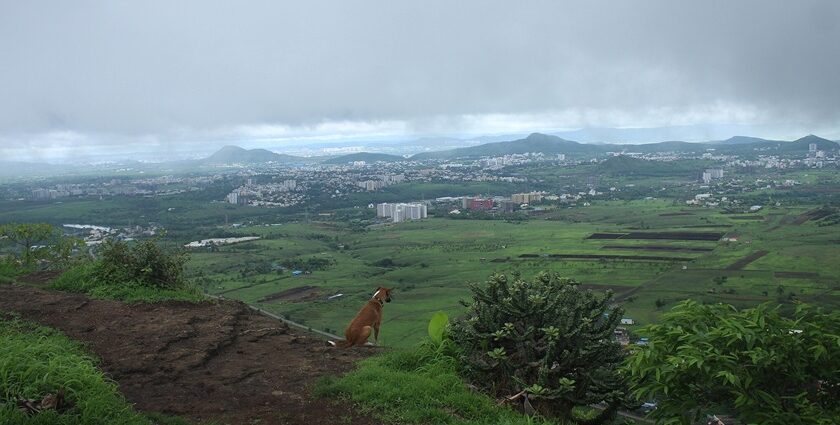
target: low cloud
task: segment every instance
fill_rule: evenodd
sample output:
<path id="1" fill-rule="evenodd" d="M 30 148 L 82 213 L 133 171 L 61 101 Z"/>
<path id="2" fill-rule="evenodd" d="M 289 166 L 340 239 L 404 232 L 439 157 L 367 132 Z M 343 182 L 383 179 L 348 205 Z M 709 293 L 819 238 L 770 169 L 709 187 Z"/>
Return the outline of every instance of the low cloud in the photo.
<path id="1" fill-rule="evenodd" d="M 122 3 L 118 2 L 14 2 L 3 5 L 0 22 L 0 154 L 57 155 L 65 145 L 112 149 L 215 143 L 230 140 L 272 140 L 441 134 L 497 133 L 592 127 L 703 124 L 745 124 L 789 129 L 790 133 L 840 129 L 840 54 L 840 3 L 832 1 L 737 1 L 677 2 L 663 0 L 644 2 L 569 2 L 541 1 L 518 4 L 490 1 L 442 2 L 249 2 L 244 4 L 204 1 Z"/>

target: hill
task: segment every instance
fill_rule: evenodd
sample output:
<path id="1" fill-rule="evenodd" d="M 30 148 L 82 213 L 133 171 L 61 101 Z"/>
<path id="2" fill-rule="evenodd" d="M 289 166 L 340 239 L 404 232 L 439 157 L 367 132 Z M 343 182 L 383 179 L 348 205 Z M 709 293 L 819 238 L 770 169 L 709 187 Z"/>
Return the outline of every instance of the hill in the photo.
<path id="1" fill-rule="evenodd" d="M 829 140 L 811 134 L 789 143 L 791 150 L 808 150 L 811 143 L 816 144 L 818 150 L 831 150 L 838 149 L 840 145 L 836 142 Z"/>
<path id="2" fill-rule="evenodd" d="M 522 154 L 532 152 L 540 152 L 546 154 L 562 154 L 587 153 L 604 152 L 606 148 L 595 145 L 588 145 L 568 140 L 555 136 L 538 133 L 533 133 L 527 137 L 513 141 L 489 143 L 470 147 L 434 152 L 421 153 L 410 157 L 414 160 L 439 159 L 447 159 L 488 156 L 498 156 L 514 154 Z"/>
<path id="3" fill-rule="evenodd" d="M 236 146 L 225 146 L 209 157 L 201 161 L 202 163 L 217 164 L 252 163 L 284 162 L 285 163 L 301 161 L 303 158 L 284 154 L 279 154 L 263 149 L 253 149 L 249 150 Z"/>
<path id="4" fill-rule="evenodd" d="M 341 156 L 329 159 L 322 162 L 323 164 L 338 165 L 342 165 L 356 161 L 364 161 L 368 163 L 381 162 L 397 162 L 407 160 L 401 156 L 380 153 L 360 152 Z"/>
<path id="5" fill-rule="evenodd" d="M 724 140 L 706 142 L 710 144 L 733 145 L 757 144 L 766 143 L 778 143 L 779 141 L 747 136 L 734 136 Z"/>

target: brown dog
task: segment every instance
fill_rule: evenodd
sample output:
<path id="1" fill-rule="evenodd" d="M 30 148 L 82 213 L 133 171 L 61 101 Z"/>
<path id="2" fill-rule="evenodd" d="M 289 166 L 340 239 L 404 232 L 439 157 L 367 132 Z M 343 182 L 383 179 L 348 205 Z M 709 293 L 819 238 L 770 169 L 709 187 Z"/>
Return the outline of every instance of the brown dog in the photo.
<path id="1" fill-rule="evenodd" d="M 330 341 L 330 344 L 342 348 L 365 345 L 373 329 L 375 341 L 378 341 L 384 303 L 391 301 L 391 288 L 378 287 L 372 297 L 360 311 L 345 330 L 345 340 L 336 342 Z"/>

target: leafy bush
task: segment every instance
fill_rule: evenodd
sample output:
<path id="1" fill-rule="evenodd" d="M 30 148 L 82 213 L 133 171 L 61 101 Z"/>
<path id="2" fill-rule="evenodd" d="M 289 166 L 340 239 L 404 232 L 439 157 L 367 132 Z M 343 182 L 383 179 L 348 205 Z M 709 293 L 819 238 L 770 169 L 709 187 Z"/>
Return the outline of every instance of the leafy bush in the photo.
<path id="1" fill-rule="evenodd" d="M 622 315 L 622 310 L 609 308 L 611 295 L 599 296 L 579 288 L 576 282 L 551 273 L 542 273 L 529 282 L 516 275 L 511 279 L 503 275 L 494 275 L 484 284 L 471 284 L 473 299 L 464 318 L 452 324 L 451 334 L 456 346 L 463 350 L 462 363 L 467 376 L 478 386 L 495 395 L 504 396 L 520 395 L 539 412 L 575 421 L 585 421 L 574 413 L 575 408 L 606 401 L 609 406 L 600 416 L 585 420 L 591 423 L 605 421 L 613 416 L 625 397 L 624 384 L 617 370 L 624 357 L 620 345 L 614 341 L 614 331 Z"/>
<path id="2" fill-rule="evenodd" d="M 650 325 L 640 331 L 650 336 L 649 345 L 640 349 L 627 362 L 634 381 L 634 393 L 640 398 L 657 398 L 659 407 L 651 414 L 667 423 L 693 423 L 712 408 L 733 412 L 745 423 L 777 424 L 836 424 L 840 422 L 840 312 L 827 312 L 800 304 L 791 318 L 782 317 L 778 307 L 772 308 L 767 304 L 741 311 L 727 304 L 703 305 L 693 301 L 683 301 L 663 316 L 660 324 Z"/>
<path id="3" fill-rule="evenodd" d="M 102 246 L 100 253 L 101 258 L 97 263 L 95 274 L 99 279 L 138 284 L 138 285 L 164 289 L 176 289 L 185 287 L 187 284 L 183 273 L 184 265 L 188 259 L 188 255 L 184 250 L 166 252 L 153 240 L 145 240 L 130 246 L 124 242 L 116 240 L 108 240 Z"/>
<path id="4" fill-rule="evenodd" d="M 188 258 L 183 251 L 166 252 L 157 245 L 154 240 L 148 240 L 130 246 L 124 242 L 110 241 L 103 244 L 99 259 L 77 265 L 69 269 L 52 283 L 52 288 L 73 292 L 86 293 L 96 298 L 113 299 L 132 302 L 137 301 L 153 302 L 165 300 L 201 301 L 203 297 L 196 287 L 184 278 L 183 267 Z"/>

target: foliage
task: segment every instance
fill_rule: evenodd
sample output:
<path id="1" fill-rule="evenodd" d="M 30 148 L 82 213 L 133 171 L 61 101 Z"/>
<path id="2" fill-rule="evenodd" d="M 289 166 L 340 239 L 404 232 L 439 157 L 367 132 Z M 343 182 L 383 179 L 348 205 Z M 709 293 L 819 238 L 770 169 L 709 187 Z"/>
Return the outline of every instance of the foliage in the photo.
<path id="1" fill-rule="evenodd" d="M 0 225 L 0 239 L 6 239 L 18 246 L 21 252 L 20 254 L 22 263 L 27 266 L 32 265 L 37 258 L 37 253 L 34 249 L 38 243 L 45 242 L 55 237 L 57 232 L 56 228 L 49 224 L 43 223 L 28 223 L 22 224 L 11 223 Z"/>
<path id="2" fill-rule="evenodd" d="M 457 363 L 453 357 L 443 354 L 431 344 L 427 343 L 410 350 L 395 350 L 362 361 L 356 370 L 340 378 L 326 378 L 319 383 L 315 390 L 316 395 L 345 397 L 360 405 L 364 412 L 371 414 L 386 423 L 409 424 L 474 425 L 547 425 L 551 423 L 538 418 L 527 417 L 498 405 L 490 398 L 466 387 L 458 374 Z"/>
<path id="3" fill-rule="evenodd" d="M 335 261 L 329 258 L 311 257 L 303 259 L 298 258 L 286 260 L 281 264 L 286 268 L 296 270 L 308 271 L 325 270 L 329 268 Z"/>
<path id="4" fill-rule="evenodd" d="M 125 283 L 131 283 L 154 288 L 167 289 L 176 289 L 188 286 L 183 274 L 184 265 L 188 259 L 188 254 L 182 250 L 165 252 L 153 238 L 130 245 L 118 240 L 109 240 L 103 243 L 95 273 L 98 278 L 104 281 L 111 281 Z"/>
<path id="5" fill-rule="evenodd" d="M 47 260 L 49 266 L 58 269 L 66 267 L 71 263 L 75 256 L 84 246 L 83 241 L 77 238 L 63 235 L 58 229 L 49 224 L 43 223 L 35 223 L 19 224 L 11 223 L 0 226 L 0 239 L 5 239 L 16 245 L 20 252 L 20 263 L 23 271 L 32 269 L 38 260 Z M 47 245 L 47 247 L 38 247 L 38 245 Z"/>
<path id="6" fill-rule="evenodd" d="M 544 272 L 527 282 L 514 274 L 511 279 L 504 275 L 494 275 L 484 284 L 470 285 L 474 300 L 468 307 L 466 317 L 452 325 L 452 339 L 464 352 L 462 359 L 465 372 L 476 384 L 496 395 L 510 396 L 524 391 L 538 411 L 582 422 L 573 412 L 573 408 L 606 401 L 610 407 L 601 415 L 588 421 L 594 423 L 609 419 L 623 402 L 625 395 L 623 382 L 617 368 L 623 359 L 622 349 L 612 336 L 623 311 L 610 308 L 611 294 L 601 296 L 579 288 L 574 280 L 561 278 L 557 274 Z"/>
<path id="7" fill-rule="evenodd" d="M 441 311 L 435 313 L 429 323 L 428 328 L 428 332 L 430 340 L 434 345 L 439 346 L 443 343 L 446 327 L 449 322 L 449 318 L 447 314 Z"/>
<path id="8" fill-rule="evenodd" d="M 0 423 L 9 424 L 146 424 L 151 422 L 134 411 L 118 392 L 117 385 L 96 368 L 97 361 L 83 351 L 82 346 L 53 330 L 17 320 L 0 317 Z M 18 409 L 15 402 L 19 399 L 41 399 L 49 394 L 56 394 L 61 389 L 65 394 L 70 408 L 66 411 L 46 410 L 30 417 Z"/>
<path id="9" fill-rule="evenodd" d="M 206 299 L 197 288 L 191 285 L 176 289 L 165 289 L 141 285 L 136 282 L 125 282 L 102 280 L 97 273 L 97 263 L 90 262 L 77 265 L 69 269 L 51 283 L 51 288 L 64 291 L 89 294 L 93 298 L 111 299 L 129 302 L 157 302 L 171 300 L 178 300 L 194 302 L 199 302 Z"/>
<path id="10" fill-rule="evenodd" d="M 173 252 L 164 251 L 154 240 L 148 240 L 130 246 L 124 242 L 110 241 L 104 243 L 98 259 L 77 265 L 69 269 L 52 283 L 52 288 L 73 292 L 86 293 L 94 297 L 134 302 L 140 301 L 149 302 L 172 300 L 201 301 L 204 297 L 183 275 L 183 265 L 187 258 L 183 251 Z"/>
<path id="11" fill-rule="evenodd" d="M 5 261 L 0 258 L 0 284 L 9 283 L 14 282 L 14 278 L 20 274 L 21 274 L 22 270 L 21 268 L 9 261 Z"/>
<path id="12" fill-rule="evenodd" d="M 840 312 L 827 312 L 803 305 L 798 306 L 792 319 L 783 317 L 777 309 L 766 304 L 741 311 L 726 304 L 704 305 L 685 300 L 664 316 L 661 323 L 648 326 L 641 331 L 650 336 L 650 344 L 636 352 L 628 361 L 628 367 L 634 381 L 634 393 L 641 398 L 658 398 L 660 407 L 652 414 L 666 423 L 693 423 L 712 407 L 733 410 L 743 422 L 769 424 L 840 424 L 840 336 Z"/>

